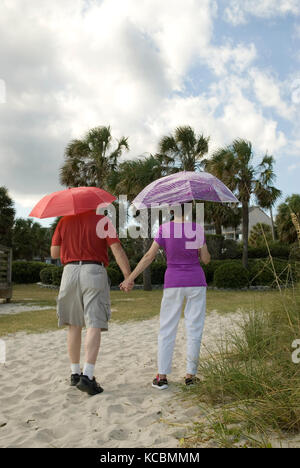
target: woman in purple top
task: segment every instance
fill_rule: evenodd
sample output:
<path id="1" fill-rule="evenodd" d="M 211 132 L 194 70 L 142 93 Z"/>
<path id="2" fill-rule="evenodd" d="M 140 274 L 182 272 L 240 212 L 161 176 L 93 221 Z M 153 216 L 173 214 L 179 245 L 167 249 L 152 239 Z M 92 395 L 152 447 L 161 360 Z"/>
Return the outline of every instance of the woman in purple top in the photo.
<path id="1" fill-rule="evenodd" d="M 187 364 L 186 385 L 194 383 L 197 370 L 206 310 L 206 289 L 207 285 L 204 272 L 199 260 L 206 264 L 210 263 L 210 255 L 208 251 L 202 226 L 191 222 L 185 222 L 183 217 L 177 218 L 173 221 L 161 225 L 150 249 L 144 256 L 131 274 L 121 285 L 121 289 L 128 292 L 132 289 L 135 279 L 153 262 L 160 247 L 165 250 L 167 259 L 167 269 L 165 273 L 164 290 L 160 314 L 160 330 L 158 340 L 158 374 L 152 383 L 153 387 L 160 389 L 168 388 L 167 374 L 171 372 L 172 360 L 178 325 L 182 310 L 182 306 L 185 298 L 186 302 L 184 314 L 187 333 Z"/>

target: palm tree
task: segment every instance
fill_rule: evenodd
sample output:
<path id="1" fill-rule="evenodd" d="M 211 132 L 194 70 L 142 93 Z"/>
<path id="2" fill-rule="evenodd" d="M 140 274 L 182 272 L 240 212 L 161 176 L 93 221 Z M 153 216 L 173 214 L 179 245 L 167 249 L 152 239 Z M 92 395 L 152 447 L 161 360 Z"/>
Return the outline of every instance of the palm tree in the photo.
<path id="1" fill-rule="evenodd" d="M 221 203 L 205 202 L 205 221 L 214 224 L 216 233 L 216 235 L 222 235 L 222 227 L 232 227 L 236 228 L 240 225 L 241 221 L 241 210 L 236 207 L 232 207 Z"/>
<path id="2" fill-rule="evenodd" d="M 128 200 L 132 201 L 145 186 L 162 176 L 162 169 L 159 160 L 152 155 L 145 158 L 127 161 L 120 164 L 114 175 L 114 187 L 112 187 L 117 194 L 127 194 Z M 152 290 L 151 279 L 151 267 L 149 267 L 143 272 L 144 290 Z M 148 210 L 148 238 L 143 240 L 143 248 L 144 254 L 148 249 L 151 242 L 151 221 L 150 210 Z"/>
<path id="3" fill-rule="evenodd" d="M 175 129 L 174 135 L 164 136 L 159 143 L 159 152 L 156 156 L 163 164 L 163 168 L 166 173 L 169 173 L 179 171 L 194 171 L 200 169 L 201 165 L 201 161 L 208 152 L 209 137 L 205 138 L 203 135 L 197 136 L 194 130 L 189 126 L 180 126 Z"/>
<path id="4" fill-rule="evenodd" d="M 46 257 L 49 257 L 51 242 L 51 229 L 43 227 L 38 223 L 33 223 L 31 229 L 34 242 L 34 255 L 40 258 L 43 263 Z"/>
<path id="5" fill-rule="evenodd" d="M 107 188 L 107 181 L 110 175 L 117 167 L 118 161 L 124 150 L 129 150 L 128 138 L 123 137 L 117 141 L 116 148 L 112 150 L 113 140 L 110 127 L 103 126 L 90 129 L 82 140 L 78 139 L 72 140 L 67 147 L 65 151 L 65 161 L 60 171 L 60 182 L 67 187 L 90 186 L 95 186 Z"/>
<path id="6" fill-rule="evenodd" d="M 28 261 L 33 259 L 35 252 L 34 240 L 32 227 L 34 223 L 33 220 L 29 219 L 17 218 L 15 221 L 13 235 L 13 255 L 15 259 L 28 260 Z"/>
<path id="7" fill-rule="evenodd" d="M 275 161 L 273 156 L 266 155 L 259 166 L 260 176 L 257 182 L 255 191 L 257 200 L 261 207 L 270 210 L 270 214 L 272 225 L 272 237 L 275 241 L 275 231 L 273 213 L 273 208 L 277 200 L 281 197 L 282 193 L 281 190 L 277 189 L 273 184 L 276 178 L 274 171 L 274 163 Z"/>
<path id="8" fill-rule="evenodd" d="M 237 139 L 230 145 L 224 148 L 217 150 L 213 155 L 211 159 L 204 162 L 206 170 L 212 173 L 226 184 L 236 194 L 242 205 L 243 237 L 243 266 L 248 269 L 248 247 L 249 225 L 249 204 L 251 196 L 254 193 L 256 185 L 256 170 L 252 163 L 253 157 L 252 146 L 250 142 L 241 139 Z"/>
<path id="9" fill-rule="evenodd" d="M 262 223 L 256 223 L 251 230 L 249 238 L 249 244 L 253 247 L 263 247 L 265 244 L 265 239 L 263 235 L 263 231 L 268 242 L 272 241 L 272 229 L 269 225 Z"/>
<path id="10" fill-rule="evenodd" d="M 291 215 L 293 212 L 299 220 L 300 218 L 300 194 L 294 194 L 286 198 L 285 202 L 279 205 L 277 214 L 276 219 L 276 225 L 278 232 L 279 238 L 281 242 L 289 243 L 293 243 L 297 241 L 297 232 L 293 223 Z"/>
<path id="11" fill-rule="evenodd" d="M 14 201 L 9 197 L 8 191 L 6 187 L 0 187 L 0 244 L 9 247 L 12 245 L 13 229 L 15 214 Z"/>

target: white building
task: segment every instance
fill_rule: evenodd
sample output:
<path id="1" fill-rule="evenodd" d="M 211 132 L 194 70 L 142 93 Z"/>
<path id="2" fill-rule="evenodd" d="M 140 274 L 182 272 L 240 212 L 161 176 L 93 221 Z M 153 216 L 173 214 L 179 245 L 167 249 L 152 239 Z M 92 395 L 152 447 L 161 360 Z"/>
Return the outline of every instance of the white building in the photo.
<path id="1" fill-rule="evenodd" d="M 269 225 L 270 227 L 272 226 L 271 217 L 266 214 L 260 207 L 256 206 L 249 207 L 249 234 L 252 229 L 256 224 L 260 223 Z M 242 224 L 235 229 L 230 227 L 226 228 L 222 227 L 222 233 L 226 239 L 242 240 Z M 206 225 L 205 230 L 206 234 L 215 234 L 214 226 Z"/>

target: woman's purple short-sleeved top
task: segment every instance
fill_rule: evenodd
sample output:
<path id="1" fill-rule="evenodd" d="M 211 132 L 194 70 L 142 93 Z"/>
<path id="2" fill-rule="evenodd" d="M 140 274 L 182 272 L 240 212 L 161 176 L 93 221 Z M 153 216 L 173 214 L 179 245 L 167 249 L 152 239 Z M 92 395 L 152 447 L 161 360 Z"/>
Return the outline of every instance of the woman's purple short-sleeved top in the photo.
<path id="1" fill-rule="evenodd" d="M 198 249 L 202 247 L 206 242 L 203 227 L 198 224 L 189 222 L 183 223 L 168 222 L 161 225 L 154 240 L 165 250 L 167 259 L 167 269 L 165 273 L 164 284 L 164 288 L 183 287 L 207 286 L 205 275 L 199 261 Z"/>

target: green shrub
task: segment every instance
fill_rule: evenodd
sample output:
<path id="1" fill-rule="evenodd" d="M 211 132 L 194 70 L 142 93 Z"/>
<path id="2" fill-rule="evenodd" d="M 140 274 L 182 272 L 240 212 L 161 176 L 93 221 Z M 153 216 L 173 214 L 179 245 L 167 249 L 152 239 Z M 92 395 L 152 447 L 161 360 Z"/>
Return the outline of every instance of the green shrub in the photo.
<path id="1" fill-rule="evenodd" d="M 222 251 L 224 242 L 224 236 L 220 235 L 206 235 L 206 241 L 208 249 L 211 255 L 212 259 L 220 259 L 222 255 Z"/>
<path id="2" fill-rule="evenodd" d="M 40 272 L 40 279 L 42 283 L 47 285 L 52 284 L 52 269 L 55 268 L 55 265 L 48 265 L 47 267 L 42 269 Z"/>
<path id="3" fill-rule="evenodd" d="M 293 262 L 300 262 L 300 249 L 299 244 L 295 244 L 291 247 L 290 252 L 290 254 L 289 259 Z"/>
<path id="4" fill-rule="evenodd" d="M 270 244 L 269 242 L 269 247 L 272 257 L 284 259 L 289 259 L 290 251 L 290 246 L 288 245 L 277 242 L 271 242 Z M 248 253 L 249 258 L 265 258 L 269 256 L 269 251 L 267 247 L 268 246 L 253 247 L 249 246 Z"/>
<path id="5" fill-rule="evenodd" d="M 240 264 L 236 262 L 226 262 L 217 268 L 214 274 L 214 281 L 215 285 L 219 288 L 232 289 L 240 289 L 248 286 L 249 279 L 249 275 L 247 270 Z"/>
<path id="6" fill-rule="evenodd" d="M 288 260 L 290 256 L 291 247 L 288 245 L 280 243 L 282 242 L 274 241 L 276 242 L 271 242 L 270 245 L 269 245 L 272 257 Z"/>
<path id="7" fill-rule="evenodd" d="M 222 250 L 221 258 L 224 259 L 234 259 L 241 258 L 241 250 L 240 250 L 238 242 L 232 239 L 225 239 L 223 243 Z"/>
<path id="8" fill-rule="evenodd" d="M 151 280 L 152 284 L 159 285 L 163 284 L 164 282 L 164 277 L 166 269 L 166 264 L 163 262 L 153 262 L 151 266 Z"/>
<path id="9" fill-rule="evenodd" d="M 123 280 L 124 279 L 122 273 L 118 267 L 112 267 L 110 264 L 107 268 L 107 273 L 111 283 L 111 286 L 118 286 Z"/>
<path id="10" fill-rule="evenodd" d="M 14 261 L 12 265 L 12 281 L 16 283 L 23 284 L 35 283 L 40 281 L 40 271 L 45 268 L 46 264 L 41 262 L 27 261 Z"/>
<path id="11" fill-rule="evenodd" d="M 205 265 L 203 264 L 201 265 L 204 271 L 207 283 L 208 284 L 212 284 L 214 280 L 214 274 L 216 269 L 221 265 L 221 261 L 215 260 L 214 260 L 209 263 L 210 264 Z"/>
<path id="12" fill-rule="evenodd" d="M 248 249 L 248 257 L 257 259 L 260 258 L 264 258 L 268 257 L 268 250 L 266 246 L 257 247 L 253 247 L 249 246 Z"/>
<path id="13" fill-rule="evenodd" d="M 277 285 L 275 278 L 274 271 L 270 258 L 264 259 L 259 259 L 250 265 L 250 284 L 256 286 L 272 286 L 276 287 Z M 293 282 L 295 283 L 297 278 L 295 267 L 293 264 L 281 259 L 273 258 L 273 262 L 275 270 L 281 284 L 289 284 Z"/>
<path id="14" fill-rule="evenodd" d="M 61 280 L 63 272 L 63 266 L 59 266 L 61 267 L 55 267 L 51 268 L 52 278 L 52 284 L 56 286 L 60 286 L 61 282 Z"/>

